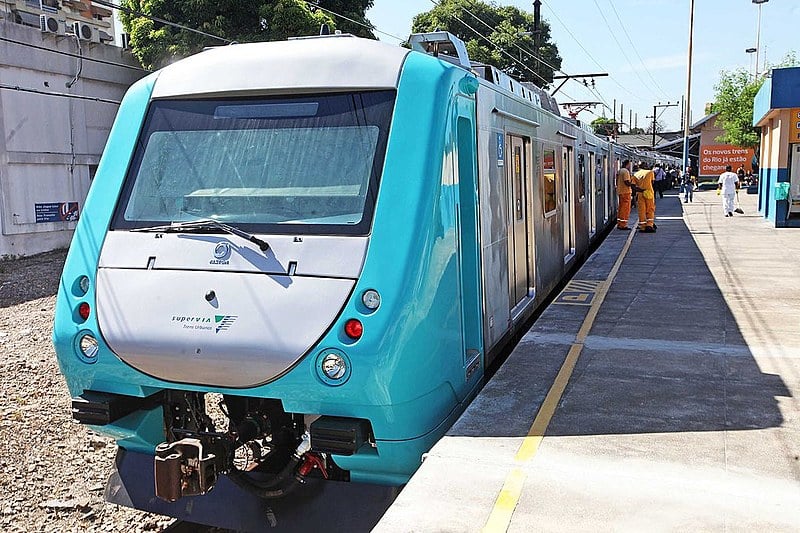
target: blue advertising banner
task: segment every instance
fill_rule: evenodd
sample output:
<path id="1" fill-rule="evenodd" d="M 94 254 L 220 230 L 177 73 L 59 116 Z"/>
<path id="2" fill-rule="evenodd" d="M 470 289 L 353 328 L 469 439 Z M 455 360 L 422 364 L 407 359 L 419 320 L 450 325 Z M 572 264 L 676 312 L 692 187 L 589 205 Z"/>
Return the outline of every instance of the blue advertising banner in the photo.
<path id="1" fill-rule="evenodd" d="M 58 222 L 71 221 L 77 221 L 79 216 L 78 202 L 55 202 L 53 203 L 35 203 L 35 213 L 36 223 Z"/>

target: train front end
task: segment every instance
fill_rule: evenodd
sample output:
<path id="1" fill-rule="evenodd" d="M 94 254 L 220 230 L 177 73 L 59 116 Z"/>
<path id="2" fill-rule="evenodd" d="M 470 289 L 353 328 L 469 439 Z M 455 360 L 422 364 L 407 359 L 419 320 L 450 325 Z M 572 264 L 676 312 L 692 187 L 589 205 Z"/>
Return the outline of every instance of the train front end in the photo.
<path id="1" fill-rule="evenodd" d="M 178 502 L 197 499 L 193 508 L 201 508 L 215 486 L 274 501 L 314 484 L 351 481 L 389 486 L 402 485 L 419 465 L 420 457 L 450 424 L 481 373 L 465 376 L 452 212 L 441 179 L 448 98 L 464 72 L 408 50 L 347 36 L 234 46 L 206 51 L 143 79 L 130 89 L 120 109 L 66 261 L 57 303 L 53 337 L 60 365 L 73 397 L 73 417 L 116 439 L 121 449 L 107 498 L 177 517 L 191 507 Z"/>

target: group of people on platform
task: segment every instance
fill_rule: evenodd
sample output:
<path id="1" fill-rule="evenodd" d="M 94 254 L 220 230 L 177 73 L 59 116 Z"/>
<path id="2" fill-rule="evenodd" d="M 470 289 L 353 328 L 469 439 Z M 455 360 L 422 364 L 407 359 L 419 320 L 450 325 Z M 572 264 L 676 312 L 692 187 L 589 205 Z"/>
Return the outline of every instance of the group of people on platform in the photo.
<path id="1" fill-rule="evenodd" d="M 617 174 L 617 180 L 616 184 L 619 201 L 617 229 L 629 232 L 628 221 L 634 198 L 636 203 L 639 215 L 639 232 L 652 233 L 658 229 L 655 223 L 655 173 L 646 162 L 640 162 L 632 169 L 630 160 L 624 160 Z M 632 197 L 635 192 L 636 198 Z M 659 188 L 663 187 L 659 184 Z"/>
<path id="2" fill-rule="evenodd" d="M 655 193 L 663 199 L 663 192 L 678 184 L 684 197 L 684 203 L 693 202 L 693 193 L 697 186 L 696 174 L 690 166 L 681 173 L 675 167 L 664 169 L 657 164 L 653 166 L 645 162 L 640 162 L 632 167 L 631 160 L 624 160 L 617 174 L 616 186 L 619 202 L 617 225 L 617 230 L 630 231 L 628 221 L 632 207 L 636 207 L 639 215 L 638 230 L 644 233 L 654 233 L 657 229 L 655 222 Z M 742 165 L 736 173 L 732 172 L 732 167 L 728 165 L 725 172 L 718 179 L 717 194 L 722 196 L 724 215 L 731 218 L 736 210 L 732 207 L 740 186 L 753 184 L 755 178 L 746 174 Z"/>

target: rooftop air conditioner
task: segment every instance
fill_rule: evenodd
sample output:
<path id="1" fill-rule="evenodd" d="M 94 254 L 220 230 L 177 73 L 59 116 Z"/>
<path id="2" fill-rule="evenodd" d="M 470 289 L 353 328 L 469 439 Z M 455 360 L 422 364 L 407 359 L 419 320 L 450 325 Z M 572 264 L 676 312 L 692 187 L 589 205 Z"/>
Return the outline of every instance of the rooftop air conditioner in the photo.
<path id="1" fill-rule="evenodd" d="M 95 28 L 90 25 L 79 21 L 73 22 L 73 32 L 80 40 L 98 43 L 100 42 L 100 38 L 99 31 Z"/>
<path id="2" fill-rule="evenodd" d="M 40 24 L 40 28 L 41 32 L 46 33 L 52 33 L 58 35 L 65 35 L 65 24 L 61 21 L 60 21 L 55 17 L 50 15 L 42 14 L 39 16 Z"/>

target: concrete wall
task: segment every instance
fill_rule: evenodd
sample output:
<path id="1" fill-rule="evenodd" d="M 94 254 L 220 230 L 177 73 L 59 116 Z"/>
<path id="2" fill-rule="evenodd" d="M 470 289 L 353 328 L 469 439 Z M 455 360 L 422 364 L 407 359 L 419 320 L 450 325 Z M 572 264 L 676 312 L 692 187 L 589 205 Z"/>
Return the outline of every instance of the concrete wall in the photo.
<path id="1" fill-rule="evenodd" d="M 30 255 L 69 245 L 75 221 L 44 222 L 48 211 L 52 215 L 55 204 L 77 202 L 80 212 L 122 96 L 131 84 L 146 74 L 128 52 L 107 44 L 80 42 L 80 52 L 75 37 L 42 33 L 39 29 L 10 22 L 7 18 L 0 18 L 0 148 L 0 257 L 11 255 Z M 66 86 L 80 69 L 80 76 L 70 88 Z"/>
<path id="2" fill-rule="evenodd" d="M 759 180 L 759 213 L 778 227 L 797 225 L 795 221 L 787 221 L 788 202 L 784 201 L 776 201 L 775 196 L 775 187 L 777 183 L 789 182 L 789 137 L 791 114 L 790 109 L 780 109 L 773 112 L 772 117 L 762 122 L 761 139 L 761 166 Z"/>

